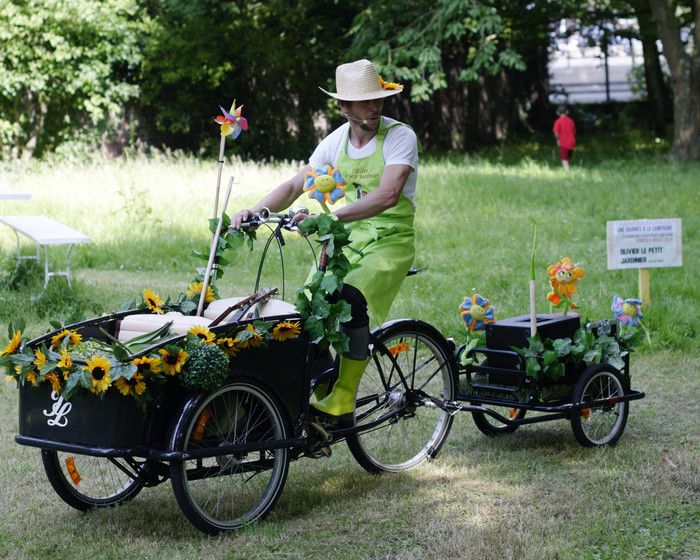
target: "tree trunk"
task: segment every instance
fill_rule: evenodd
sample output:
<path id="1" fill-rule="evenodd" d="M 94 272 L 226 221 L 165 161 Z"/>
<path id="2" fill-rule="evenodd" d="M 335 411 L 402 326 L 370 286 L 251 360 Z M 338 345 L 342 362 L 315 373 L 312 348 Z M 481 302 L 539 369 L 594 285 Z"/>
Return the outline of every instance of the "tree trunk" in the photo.
<path id="1" fill-rule="evenodd" d="M 649 5 L 646 0 L 636 0 L 632 3 L 638 22 L 643 52 L 645 80 L 649 110 L 650 125 L 658 137 L 664 136 L 669 115 L 667 115 L 667 101 L 668 91 L 663 78 L 656 41 L 658 36 L 652 19 Z"/>
<path id="2" fill-rule="evenodd" d="M 697 7 L 695 11 L 695 36 L 692 41 L 692 49 L 680 40 L 680 25 L 675 16 L 672 0 L 649 0 L 653 18 L 663 45 L 664 55 L 668 63 L 671 74 L 673 87 L 674 121 L 674 136 L 672 154 L 681 160 L 700 159 L 700 43 L 700 0 L 695 0 Z"/>

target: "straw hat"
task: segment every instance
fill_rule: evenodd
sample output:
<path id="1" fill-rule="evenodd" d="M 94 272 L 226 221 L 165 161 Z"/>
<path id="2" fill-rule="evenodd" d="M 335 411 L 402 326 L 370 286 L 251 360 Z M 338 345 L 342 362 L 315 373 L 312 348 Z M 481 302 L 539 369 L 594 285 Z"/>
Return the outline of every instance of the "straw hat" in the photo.
<path id="1" fill-rule="evenodd" d="M 333 93 L 320 88 L 325 93 L 332 97 L 344 101 L 359 101 L 376 99 L 388 97 L 399 93 L 403 90 L 403 86 L 399 84 L 387 83 L 382 80 L 373 64 L 369 60 L 363 59 L 357 61 L 340 65 L 336 69 L 336 85 L 337 93 Z"/>

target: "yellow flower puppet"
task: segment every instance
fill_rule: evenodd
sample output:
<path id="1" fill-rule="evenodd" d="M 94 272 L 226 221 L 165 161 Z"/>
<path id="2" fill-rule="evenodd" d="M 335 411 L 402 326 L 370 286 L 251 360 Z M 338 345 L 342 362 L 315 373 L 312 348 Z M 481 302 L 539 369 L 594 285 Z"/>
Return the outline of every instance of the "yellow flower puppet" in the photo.
<path id="1" fill-rule="evenodd" d="M 571 301 L 571 296 L 577 292 L 577 281 L 585 275 L 585 271 L 581 268 L 575 267 L 570 258 L 564 257 L 558 263 L 548 266 L 547 272 L 552 290 L 547 296 L 549 300 L 555 305 L 559 304 L 562 296 Z"/>

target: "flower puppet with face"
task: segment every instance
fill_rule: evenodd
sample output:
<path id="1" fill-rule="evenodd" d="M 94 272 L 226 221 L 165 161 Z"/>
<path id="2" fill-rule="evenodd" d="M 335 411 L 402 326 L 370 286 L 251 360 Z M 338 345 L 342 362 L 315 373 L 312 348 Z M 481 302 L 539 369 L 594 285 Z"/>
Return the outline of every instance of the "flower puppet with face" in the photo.
<path id="1" fill-rule="evenodd" d="M 641 309 L 641 300 L 634 298 L 623 299 L 622 297 L 616 294 L 613 299 L 611 307 L 611 310 L 614 314 L 616 319 L 621 325 L 630 326 L 638 326 L 643 315 Z"/>
<path id="2" fill-rule="evenodd" d="M 477 294 L 475 294 L 470 297 L 466 297 L 464 301 L 460 306 L 460 312 L 467 328 L 471 332 L 485 329 L 486 323 L 492 323 L 495 321 L 494 310 L 490 305 L 488 300 Z"/>
<path id="3" fill-rule="evenodd" d="M 563 297 L 570 301 L 572 296 L 577 290 L 576 284 L 580 278 L 584 277 L 585 272 L 582 268 L 576 267 L 568 257 L 564 257 L 558 262 L 548 267 L 547 272 L 552 290 L 547 297 L 554 305 L 558 305 Z"/>
<path id="4" fill-rule="evenodd" d="M 308 193 L 309 197 L 319 202 L 325 208 L 326 203 L 333 204 L 346 195 L 343 188 L 348 183 L 342 176 L 340 170 L 329 164 L 313 170 L 305 172 L 304 192 Z"/>

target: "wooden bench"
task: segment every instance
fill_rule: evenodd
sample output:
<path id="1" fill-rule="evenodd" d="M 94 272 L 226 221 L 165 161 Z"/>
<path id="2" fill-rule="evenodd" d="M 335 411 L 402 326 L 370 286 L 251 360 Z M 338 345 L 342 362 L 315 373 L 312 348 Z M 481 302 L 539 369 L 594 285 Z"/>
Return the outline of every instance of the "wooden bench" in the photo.
<path id="1" fill-rule="evenodd" d="M 69 286 L 71 285 L 70 258 L 74 244 L 83 244 L 92 242 L 89 237 L 78 231 L 45 216 L 0 216 L 0 222 L 4 223 L 13 229 L 17 240 L 17 268 L 22 260 L 28 259 L 41 261 L 40 252 L 43 247 L 44 254 L 44 284 L 42 292 L 46 289 L 51 276 L 64 276 L 67 280 Z M 68 245 L 65 271 L 50 271 L 49 263 L 48 246 L 55 245 Z M 37 246 L 36 256 L 22 255 L 20 247 L 20 233 L 35 242 Z"/>

